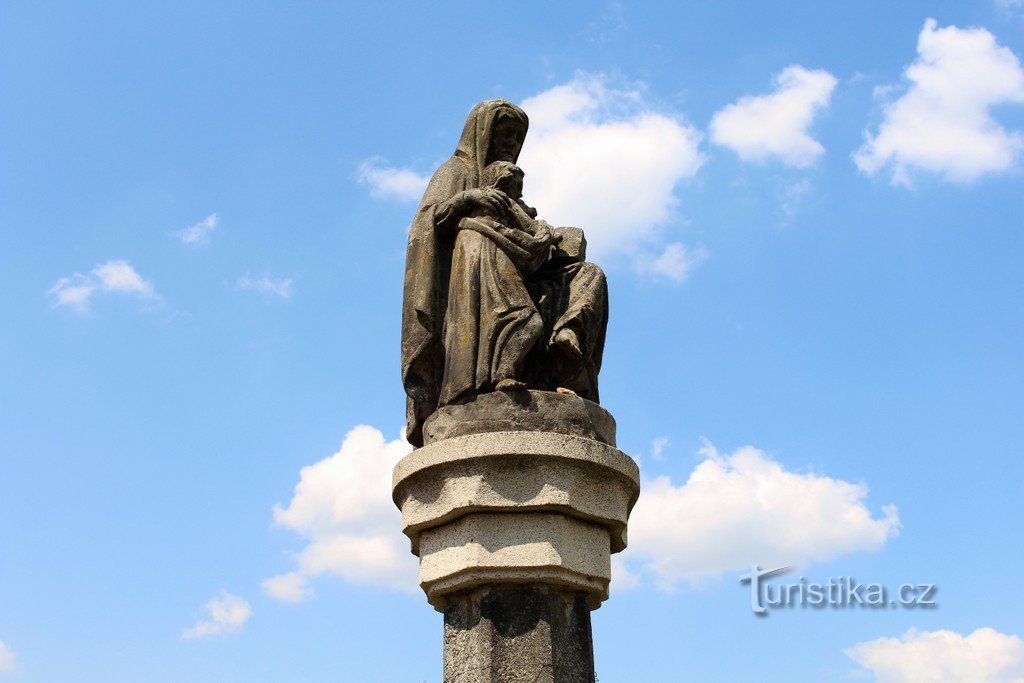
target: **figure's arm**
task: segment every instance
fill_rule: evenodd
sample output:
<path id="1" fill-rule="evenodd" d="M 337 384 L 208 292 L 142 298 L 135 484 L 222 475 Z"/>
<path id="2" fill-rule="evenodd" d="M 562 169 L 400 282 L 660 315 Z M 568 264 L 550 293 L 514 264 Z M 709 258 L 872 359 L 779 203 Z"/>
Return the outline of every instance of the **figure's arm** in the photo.
<path id="1" fill-rule="evenodd" d="M 466 184 L 466 172 L 461 160 L 453 158 L 439 169 L 429 183 L 420 206 L 420 212 L 431 212 L 432 222 L 441 234 L 450 235 L 456 230 L 459 220 L 477 211 L 482 211 L 497 215 L 511 207 L 511 201 L 503 192 L 490 188 L 478 188 L 464 189 Z"/>
<path id="2" fill-rule="evenodd" d="M 449 232 L 457 226 L 459 220 L 476 212 L 481 212 L 492 215 L 500 215 L 511 208 L 511 200 L 501 191 L 491 188 L 475 188 L 462 191 L 449 199 L 437 205 L 435 212 L 436 223 L 441 230 Z"/>

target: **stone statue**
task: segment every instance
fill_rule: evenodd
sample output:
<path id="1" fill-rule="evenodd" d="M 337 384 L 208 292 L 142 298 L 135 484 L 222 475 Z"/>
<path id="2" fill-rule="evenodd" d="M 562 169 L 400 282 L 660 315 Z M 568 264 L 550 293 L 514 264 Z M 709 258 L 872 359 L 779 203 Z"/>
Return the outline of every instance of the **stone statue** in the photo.
<path id="1" fill-rule="evenodd" d="M 480 103 L 471 110 L 454 155 L 435 172 L 425 192 L 410 229 L 407 251 L 402 328 L 402 371 L 407 400 L 407 438 L 416 447 L 424 445 L 423 423 L 441 407 L 460 404 L 492 391 L 517 392 L 529 389 L 573 393 L 596 404 L 599 400 L 597 379 L 601 364 L 608 313 L 606 279 L 600 267 L 585 261 L 585 239 L 577 228 L 553 228 L 522 200 L 524 172 L 515 165 L 528 129 L 527 115 L 511 102 L 495 99 Z"/>

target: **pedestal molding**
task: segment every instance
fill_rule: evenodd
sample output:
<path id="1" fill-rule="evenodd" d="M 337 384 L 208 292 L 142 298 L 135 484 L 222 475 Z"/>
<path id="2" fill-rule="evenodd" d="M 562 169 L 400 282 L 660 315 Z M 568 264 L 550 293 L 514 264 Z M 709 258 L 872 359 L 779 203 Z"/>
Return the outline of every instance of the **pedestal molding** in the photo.
<path id="1" fill-rule="evenodd" d="M 506 431 L 451 437 L 416 450 L 396 464 L 393 474 L 393 499 L 402 511 L 403 530 L 410 539 L 412 551 L 420 557 L 420 583 L 433 607 L 443 611 L 447 595 L 482 585 L 542 583 L 567 588 L 585 595 L 591 610 L 609 596 L 610 555 L 625 548 L 628 516 L 639 495 L 639 468 L 629 456 L 609 444 L 576 435 L 552 432 Z"/>

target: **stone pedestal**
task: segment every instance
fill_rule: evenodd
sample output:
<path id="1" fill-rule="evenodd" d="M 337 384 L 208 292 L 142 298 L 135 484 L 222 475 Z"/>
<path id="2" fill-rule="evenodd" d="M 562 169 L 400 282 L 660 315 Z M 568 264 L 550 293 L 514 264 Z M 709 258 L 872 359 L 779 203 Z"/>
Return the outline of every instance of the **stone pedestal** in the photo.
<path id="1" fill-rule="evenodd" d="M 431 605 L 445 613 L 445 682 L 593 681 L 593 660 L 588 610 L 596 609 L 609 595 L 610 554 L 625 549 L 627 517 L 639 494 L 639 470 L 631 458 L 616 448 L 614 419 L 598 405 L 572 395 L 531 391 L 482 395 L 465 404 L 441 408 L 424 426 L 425 445 L 399 462 L 393 473 L 393 498 L 402 511 L 403 528 L 420 560 L 420 582 Z"/>

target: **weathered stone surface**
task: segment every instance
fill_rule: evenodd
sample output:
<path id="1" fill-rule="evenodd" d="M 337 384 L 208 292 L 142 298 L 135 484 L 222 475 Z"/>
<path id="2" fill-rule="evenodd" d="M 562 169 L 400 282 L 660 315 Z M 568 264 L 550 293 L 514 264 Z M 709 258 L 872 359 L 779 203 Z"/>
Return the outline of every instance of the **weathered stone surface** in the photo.
<path id="1" fill-rule="evenodd" d="M 607 527 L 611 536 L 611 550 L 616 553 L 625 548 L 628 514 L 637 498 L 639 489 L 639 469 L 629 456 L 606 444 L 576 436 L 534 432 L 494 432 L 453 438 L 416 450 L 397 464 L 393 474 L 393 497 L 403 516 L 403 531 L 410 537 L 414 554 L 419 552 L 418 537 L 423 530 L 449 523 L 464 515 L 476 512 L 546 511 L 557 512 Z"/>
<path id="2" fill-rule="evenodd" d="M 541 584 L 483 586 L 451 596 L 445 611 L 444 662 L 444 683 L 594 683 L 594 667 L 590 615 L 585 596 L 581 593 Z"/>
<path id="3" fill-rule="evenodd" d="M 547 391 L 530 390 L 513 392 L 494 392 L 477 396 L 464 403 L 450 405 L 440 408 L 425 422 L 423 430 L 424 446 L 449 438 L 471 434 L 510 431 L 549 432 L 586 437 L 612 446 L 616 445 L 616 427 L 614 417 L 599 405 L 578 396 Z"/>
<path id="4" fill-rule="evenodd" d="M 413 552 L 421 557 L 421 584 L 434 607 L 443 609 L 446 594 L 483 583 L 541 581 L 570 586 L 587 593 L 594 609 L 608 596 L 610 554 L 625 549 L 627 517 L 639 494 L 639 471 L 632 459 L 617 449 L 599 441 L 571 435 L 542 432 L 497 432 L 454 437 L 417 449 L 397 464 L 393 474 L 393 497 L 403 514 L 403 531 L 411 538 Z"/>
<path id="5" fill-rule="evenodd" d="M 586 239 L 582 229 L 573 227 L 557 227 L 553 232 L 558 241 L 552 252 L 551 260 L 561 262 L 586 261 Z"/>
<path id="6" fill-rule="evenodd" d="M 610 579 L 610 542 L 607 528 L 564 515 L 542 512 L 504 513 L 472 513 L 444 526 L 423 531 L 420 538 L 420 580 L 430 602 L 438 609 L 443 608 L 450 593 L 478 585 L 492 583 L 542 583 L 565 586 L 586 593 L 590 609 L 596 609 L 607 596 Z"/>
<path id="7" fill-rule="evenodd" d="M 409 230 L 403 300 L 402 335 L 402 379 L 407 398 L 407 438 L 416 447 L 423 445 L 423 423 L 439 408 L 495 391 L 567 388 L 595 402 L 599 401 L 598 385 L 608 318 L 607 280 L 600 267 L 584 261 L 585 243 L 580 228 L 558 230 L 538 217 L 538 212 L 522 200 L 524 172 L 515 165 L 528 129 L 527 113 L 509 101 L 495 99 L 480 103 L 470 112 L 454 155 L 437 170 L 429 182 Z M 557 246 L 556 233 L 563 237 Z"/>

